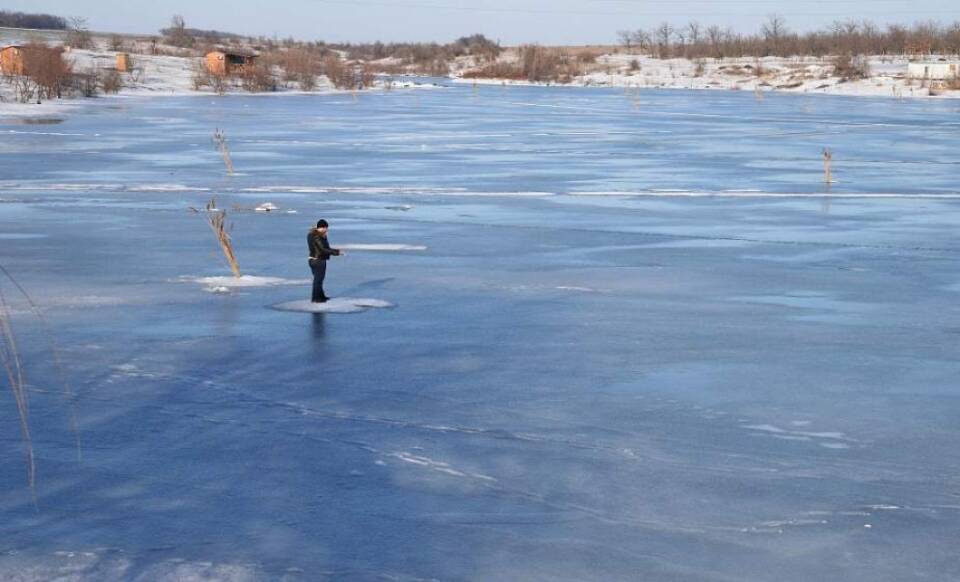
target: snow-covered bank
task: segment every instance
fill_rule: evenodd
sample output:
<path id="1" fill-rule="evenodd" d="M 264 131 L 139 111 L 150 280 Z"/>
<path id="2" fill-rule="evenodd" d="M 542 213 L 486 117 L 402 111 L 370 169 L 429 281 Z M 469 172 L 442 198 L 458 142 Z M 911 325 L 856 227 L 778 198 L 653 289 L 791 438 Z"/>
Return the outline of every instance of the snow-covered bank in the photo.
<path id="1" fill-rule="evenodd" d="M 960 98 L 960 91 L 932 90 L 926 81 L 909 78 L 907 74 L 909 59 L 905 57 L 872 56 L 867 59 L 869 76 L 863 79 L 847 80 L 836 74 L 832 57 L 800 57 L 789 58 L 769 57 L 761 59 L 739 58 L 693 60 L 685 59 L 659 59 L 643 55 L 617 53 L 601 55 L 582 75 L 573 78 L 569 86 L 584 87 L 616 87 L 628 89 L 660 89 L 739 90 L 761 92 L 773 91 L 794 93 L 903 98 Z M 475 79 L 462 77 L 470 67 L 464 62 L 458 71 L 456 81 L 461 83 L 518 85 L 545 84 L 503 79 Z"/>
<path id="2" fill-rule="evenodd" d="M 104 94 L 95 99 L 86 99 L 81 97 L 47 100 L 40 103 L 18 103 L 11 84 L 0 82 L 0 117 L 49 117 L 67 113 L 80 107 L 126 97 L 175 96 L 216 96 L 210 88 L 196 89 L 194 78 L 201 61 L 198 57 L 132 54 L 133 71 L 121 75 L 122 87 L 118 94 Z M 117 51 L 104 50 L 74 50 L 65 52 L 65 59 L 70 62 L 75 73 L 85 74 L 97 71 L 107 71 L 115 68 Z M 276 91 L 265 93 L 251 93 L 238 88 L 232 89 L 227 93 L 267 95 L 316 95 L 346 93 L 350 91 L 336 88 L 326 76 L 321 75 L 317 79 L 316 87 L 309 91 L 281 84 Z M 407 80 L 377 79 L 371 90 L 381 90 L 429 88 L 435 85 Z"/>

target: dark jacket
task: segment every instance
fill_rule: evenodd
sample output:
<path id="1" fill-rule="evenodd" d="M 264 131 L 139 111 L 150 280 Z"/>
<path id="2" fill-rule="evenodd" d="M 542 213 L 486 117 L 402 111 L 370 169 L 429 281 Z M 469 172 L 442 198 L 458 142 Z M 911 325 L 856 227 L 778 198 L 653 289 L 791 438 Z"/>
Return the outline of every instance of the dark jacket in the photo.
<path id="1" fill-rule="evenodd" d="M 320 260 L 324 261 L 328 260 L 330 256 L 340 256 L 340 249 L 331 248 L 326 236 L 322 235 L 315 230 L 311 230 L 308 234 L 307 241 L 308 241 L 309 255 L 311 260 Z"/>

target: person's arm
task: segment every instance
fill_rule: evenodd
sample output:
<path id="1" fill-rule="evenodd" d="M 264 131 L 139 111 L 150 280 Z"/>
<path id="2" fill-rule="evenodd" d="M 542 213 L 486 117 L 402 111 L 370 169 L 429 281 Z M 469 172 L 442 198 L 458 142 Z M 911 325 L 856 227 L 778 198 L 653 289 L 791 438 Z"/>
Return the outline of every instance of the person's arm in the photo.
<path id="1" fill-rule="evenodd" d="M 341 256 L 341 250 L 333 248 L 329 246 L 329 242 L 324 238 L 320 246 L 320 250 L 324 258 L 328 258 L 331 256 Z"/>

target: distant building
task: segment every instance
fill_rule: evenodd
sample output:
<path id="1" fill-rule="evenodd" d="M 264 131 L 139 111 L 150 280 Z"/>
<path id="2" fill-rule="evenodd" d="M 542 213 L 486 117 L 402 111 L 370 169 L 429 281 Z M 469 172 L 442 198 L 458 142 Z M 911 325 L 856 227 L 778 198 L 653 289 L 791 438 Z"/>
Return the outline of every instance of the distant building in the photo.
<path id="1" fill-rule="evenodd" d="M 117 53 L 116 58 L 116 71 L 123 73 L 127 73 L 131 72 L 132 68 L 132 62 L 128 53 Z"/>
<path id="2" fill-rule="evenodd" d="M 242 74 L 253 65 L 256 59 L 256 54 L 231 51 L 216 50 L 208 53 L 205 58 L 205 66 L 208 72 L 214 75 L 221 76 L 228 76 Z"/>
<path id="3" fill-rule="evenodd" d="M 936 61 L 922 61 L 908 63 L 908 77 L 915 79 L 942 80 L 948 80 L 960 77 L 960 62 Z"/>
<path id="4" fill-rule="evenodd" d="M 11 45 L 0 49 L 0 71 L 4 75 L 11 76 L 24 74 L 24 62 L 23 47 L 18 45 Z"/>

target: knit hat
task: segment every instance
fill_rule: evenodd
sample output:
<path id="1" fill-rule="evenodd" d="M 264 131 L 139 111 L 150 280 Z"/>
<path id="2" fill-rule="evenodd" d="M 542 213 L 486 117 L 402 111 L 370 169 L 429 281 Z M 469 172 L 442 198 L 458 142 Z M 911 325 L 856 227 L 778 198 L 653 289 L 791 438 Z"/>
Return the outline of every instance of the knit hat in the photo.
<path id="1" fill-rule="evenodd" d="M 317 229 L 324 228 L 328 227 L 329 225 L 327 221 L 323 219 L 321 219 L 317 222 L 316 227 Z"/>

